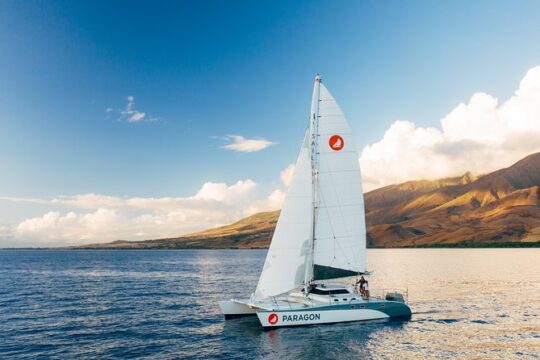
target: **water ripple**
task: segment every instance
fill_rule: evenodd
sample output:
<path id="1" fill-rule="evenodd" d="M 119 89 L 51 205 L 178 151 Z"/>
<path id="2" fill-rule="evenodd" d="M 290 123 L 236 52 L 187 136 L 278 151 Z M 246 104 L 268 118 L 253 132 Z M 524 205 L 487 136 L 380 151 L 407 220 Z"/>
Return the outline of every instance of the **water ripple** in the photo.
<path id="1" fill-rule="evenodd" d="M 377 288 L 407 287 L 413 314 L 411 321 L 377 321 L 261 331 L 257 318 L 244 318 L 224 322 L 217 306 L 217 300 L 248 296 L 255 286 L 266 252 L 257 250 L 187 251 L 0 251 L 0 358 L 32 359 L 39 358 L 125 359 L 130 358 L 166 359 L 184 358 L 263 359 L 271 358 L 288 359 L 320 358 L 335 359 L 366 358 L 370 359 L 417 358 L 540 358 L 540 250 L 536 249 L 427 249 L 423 250 L 372 250 L 368 252 L 369 268 L 376 271 L 369 281 Z M 499 272 L 502 263 L 506 271 Z"/>

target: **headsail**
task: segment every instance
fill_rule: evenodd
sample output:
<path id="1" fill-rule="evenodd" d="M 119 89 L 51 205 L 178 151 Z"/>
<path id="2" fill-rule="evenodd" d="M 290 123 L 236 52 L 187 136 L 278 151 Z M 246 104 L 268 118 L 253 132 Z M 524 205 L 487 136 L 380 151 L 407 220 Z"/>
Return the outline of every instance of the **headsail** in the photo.
<path id="1" fill-rule="evenodd" d="M 255 293 L 255 299 L 259 299 L 280 294 L 289 291 L 304 281 L 305 265 L 307 260 L 308 248 L 311 240 L 312 220 L 312 180 L 309 154 L 310 152 L 308 134 L 307 131 L 298 157 L 285 201 L 282 208 Z"/>
<path id="2" fill-rule="evenodd" d="M 314 263 L 313 276 L 314 280 L 328 279 L 354 275 L 365 272 L 366 232 L 362 184 L 357 152 L 353 137 L 345 117 L 334 98 L 322 83 L 319 83 L 319 113 L 317 154 L 318 158 L 317 193 L 317 210 L 314 245 Z"/>

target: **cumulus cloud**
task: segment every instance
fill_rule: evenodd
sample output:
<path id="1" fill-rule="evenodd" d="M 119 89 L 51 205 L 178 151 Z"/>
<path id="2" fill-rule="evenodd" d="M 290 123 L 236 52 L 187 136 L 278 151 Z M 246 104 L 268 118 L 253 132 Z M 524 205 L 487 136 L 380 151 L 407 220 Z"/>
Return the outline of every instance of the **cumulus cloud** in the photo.
<path id="1" fill-rule="evenodd" d="M 255 182 L 249 179 L 242 181 L 242 180 L 231 186 L 228 186 L 224 183 L 217 183 L 209 182 L 205 183 L 195 196 L 195 199 L 212 200 L 229 204 L 233 203 L 246 194 L 250 193 L 256 186 Z"/>
<path id="2" fill-rule="evenodd" d="M 280 176 L 280 178 L 283 184 L 287 187 L 289 186 L 291 180 L 294 173 L 295 165 L 296 164 L 289 164 L 285 169 L 281 171 Z"/>
<path id="3" fill-rule="evenodd" d="M 380 141 L 365 147 L 361 153 L 360 160 L 364 178 L 365 189 L 369 190 L 386 185 L 419 178 L 430 179 L 459 175 L 469 170 L 477 174 L 486 173 L 509 165 L 532 153 L 540 151 L 540 93 L 540 65 L 529 70 L 521 81 L 514 95 L 503 103 L 493 96 L 482 92 L 473 94 L 467 103 L 461 103 L 440 120 L 440 127 L 418 127 L 412 121 L 400 120 L 393 123 Z"/>
<path id="4" fill-rule="evenodd" d="M 0 239 L 11 239 L 10 244 L 17 243 L 27 246 L 52 246 L 104 242 L 120 239 L 135 240 L 170 237 L 227 224 L 261 211 L 280 209 L 285 193 L 282 188 L 265 189 L 250 179 L 245 179 L 230 185 L 224 183 L 206 182 L 193 196 L 183 197 L 120 197 L 95 194 L 84 194 L 72 196 L 62 196 L 50 199 L 6 197 L 0 199 L 5 201 L 44 204 L 59 208 L 59 211 L 49 211 L 42 215 L 24 220 L 11 227 L 0 225 Z"/>
<path id="5" fill-rule="evenodd" d="M 59 212 L 49 212 L 40 217 L 31 218 L 23 221 L 16 226 L 15 233 L 16 237 L 30 238 L 34 238 L 40 242 L 45 242 L 61 240 L 72 240 L 79 241 L 90 240 L 96 237 L 108 237 L 118 232 L 118 227 L 122 225 L 120 218 L 116 210 L 110 209 L 99 209 L 93 213 L 81 214 L 77 214 L 71 211 L 64 215 Z"/>
<path id="6" fill-rule="evenodd" d="M 222 146 L 222 148 L 239 152 L 256 152 L 264 149 L 270 146 L 276 144 L 263 138 L 251 139 L 246 139 L 245 137 L 238 135 L 230 135 L 225 137 L 226 140 L 232 142 Z"/>
<path id="7" fill-rule="evenodd" d="M 277 210 L 275 209 L 280 209 L 285 199 L 288 187 L 289 187 L 295 168 L 295 164 L 290 164 L 280 172 L 280 179 L 283 186 L 276 189 L 271 192 L 268 197 L 262 200 L 256 201 L 247 207 L 243 212 L 245 216 L 248 216 L 259 212 Z"/>
<path id="8" fill-rule="evenodd" d="M 275 210 L 280 209 L 282 205 L 286 195 L 286 191 L 282 189 L 276 189 L 269 194 L 268 197 L 262 200 L 255 201 L 247 206 L 244 210 L 243 213 L 244 216 L 249 216 L 261 212 L 271 211 Z"/>

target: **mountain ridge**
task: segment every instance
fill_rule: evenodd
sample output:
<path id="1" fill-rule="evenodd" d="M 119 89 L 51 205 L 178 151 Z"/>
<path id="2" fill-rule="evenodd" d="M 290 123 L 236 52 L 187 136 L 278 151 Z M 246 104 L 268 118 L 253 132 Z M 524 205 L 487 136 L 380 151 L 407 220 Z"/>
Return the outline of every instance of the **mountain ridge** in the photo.
<path id="1" fill-rule="evenodd" d="M 395 247 L 514 246 L 529 246 L 540 243 L 540 152 L 528 156 L 512 165 L 481 176 L 476 176 L 469 172 L 459 176 L 433 180 L 414 180 L 377 189 L 364 194 L 365 200 L 368 247 Z M 163 239 L 135 241 L 117 241 L 112 243 L 83 245 L 75 248 L 267 248 L 279 215 L 277 210 L 253 215 L 231 224 L 191 234 Z"/>

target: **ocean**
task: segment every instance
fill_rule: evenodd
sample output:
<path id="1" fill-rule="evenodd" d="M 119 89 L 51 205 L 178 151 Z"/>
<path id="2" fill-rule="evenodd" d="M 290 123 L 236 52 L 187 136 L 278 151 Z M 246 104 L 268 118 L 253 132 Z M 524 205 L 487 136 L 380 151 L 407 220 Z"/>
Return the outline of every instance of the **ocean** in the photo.
<path id="1" fill-rule="evenodd" d="M 376 321 L 314 326 L 263 331 L 255 317 L 224 321 L 217 304 L 218 300 L 249 296 L 255 287 L 267 251 L 258 250 L 0 250 L 0 359 L 56 358 L 61 359 L 177 359 L 377 359 L 438 358 L 540 359 L 540 249 L 368 249 L 368 268 L 374 272 L 369 281 L 373 293 L 378 289 L 397 288 L 407 289 L 413 316 L 409 321 Z"/>

